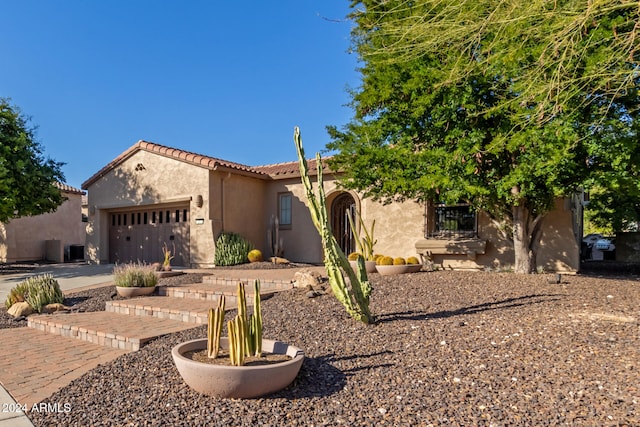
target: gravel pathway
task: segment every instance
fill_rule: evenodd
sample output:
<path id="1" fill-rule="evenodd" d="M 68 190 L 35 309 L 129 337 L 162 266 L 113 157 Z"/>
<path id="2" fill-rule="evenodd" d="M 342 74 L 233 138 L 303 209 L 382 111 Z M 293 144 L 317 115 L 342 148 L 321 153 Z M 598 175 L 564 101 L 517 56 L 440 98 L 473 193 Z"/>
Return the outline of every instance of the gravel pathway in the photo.
<path id="1" fill-rule="evenodd" d="M 350 319 L 331 294 L 309 299 L 303 289 L 279 293 L 263 303 L 265 337 L 286 341 L 304 349 L 308 356 L 298 377 L 289 388 L 265 398 L 249 400 L 218 399 L 202 396 L 190 390 L 183 382 L 173 364 L 169 351 L 176 343 L 206 335 L 203 326 L 155 340 L 136 353 L 127 354 L 106 365 L 101 365 L 56 393 L 46 403 L 69 406 L 69 412 L 28 414 L 35 425 L 109 426 L 116 425 L 155 426 L 229 425 L 240 426 L 324 425 L 375 426 L 514 426 L 576 425 L 581 426 L 640 426 L 640 282 L 635 278 L 564 276 L 561 284 L 551 283 L 556 276 L 443 271 L 396 276 L 371 275 L 374 286 L 371 307 L 377 316 L 377 324 L 367 326 Z"/>

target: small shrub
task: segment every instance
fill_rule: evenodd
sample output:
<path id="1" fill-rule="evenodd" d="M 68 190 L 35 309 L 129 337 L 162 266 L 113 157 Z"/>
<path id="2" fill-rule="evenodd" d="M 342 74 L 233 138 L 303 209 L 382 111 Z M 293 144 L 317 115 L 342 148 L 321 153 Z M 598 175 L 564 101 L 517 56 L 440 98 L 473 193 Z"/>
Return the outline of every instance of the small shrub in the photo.
<path id="1" fill-rule="evenodd" d="M 237 233 L 226 232 L 222 232 L 216 240 L 215 248 L 214 265 L 219 266 L 228 266 L 246 263 L 248 262 L 248 254 L 253 248 L 252 244 Z"/>
<path id="2" fill-rule="evenodd" d="M 378 258 L 377 264 L 380 265 L 393 265 L 393 258 L 389 256 L 382 256 Z"/>
<path id="3" fill-rule="evenodd" d="M 254 262 L 262 262 L 263 260 L 263 256 L 260 250 L 256 249 L 252 249 L 248 254 L 248 260 L 253 263 Z"/>
<path id="4" fill-rule="evenodd" d="M 115 266 L 113 272 L 115 285 L 121 287 L 152 287 L 157 285 L 158 277 L 155 272 L 156 271 L 156 267 L 152 265 L 148 265 L 141 263 L 128 263 Z"/>
<path id="5" fill-rule="evenodd" d="M 412 256 L 412 257 L 407 258 L 406 263 L 411 265 L 420 264 L 420 262 L 417 257 Z"/>
<path id="6" fill-rule="evenodd" d="M 393 265 L 405 265 L 406 263 L 405 259 L 401 257 L 397 257 L 393 259 Z"/>
<path id="7" fill-rule="evenodd" d="M 34 276 L 29 278 L 15 286 L 10 292 L 4 305 L 9 309 L 15 302 L 27 302 L 35 311 L 40 312 L 43 306 L 53 303 L 62 303 L 65 299 L 57 281 L 49 274 Z"/>

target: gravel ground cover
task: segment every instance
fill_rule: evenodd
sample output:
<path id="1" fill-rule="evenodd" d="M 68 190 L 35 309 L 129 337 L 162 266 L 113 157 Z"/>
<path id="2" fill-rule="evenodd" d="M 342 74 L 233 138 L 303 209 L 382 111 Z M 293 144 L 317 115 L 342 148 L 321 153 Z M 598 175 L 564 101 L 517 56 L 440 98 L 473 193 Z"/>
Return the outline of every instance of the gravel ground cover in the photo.
<path id="1" fill-rule="evenodd" d="M 442 271 L 393 276 L 371 275 L 374 291 L 370 305 L 377 317 L 376 325 L 365 325 L 352 320 L 331 294 L 306 299 L 304 289 L 279 293 L 263 302 L 264 336 L 286 341 L 305 350 L 307 357 L 296 380 L 289 388 L 264 398 L 247 400 L 209 398 L 193 392 L 182 381 L 169 354 L 172 347 L 181 341 L 206 336 L 203 326 L 160 338 L 139 350 L 100 366 L 54 394 L 46 403 L 69 406 L 69 411 L 28 414 L 35 425 L 109 426 L 113 425 L 158 426 L 226 425 L 303 426 L 341 425 L 376 426 L 500 426 L 515 425 L 640 426 L 640 332 L 640 284 L 637 278 L 563 276 L 562 284 L 555 283 L 555 276 Z M 94 290 L 96 300 L 110 296 Z"/>

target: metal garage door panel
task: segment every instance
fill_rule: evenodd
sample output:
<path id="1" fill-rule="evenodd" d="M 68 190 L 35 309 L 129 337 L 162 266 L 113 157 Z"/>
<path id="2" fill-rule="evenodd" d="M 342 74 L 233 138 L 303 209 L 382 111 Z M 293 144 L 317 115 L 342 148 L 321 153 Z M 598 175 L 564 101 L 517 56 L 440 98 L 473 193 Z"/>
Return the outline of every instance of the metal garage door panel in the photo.
<path id="1" fill-rule="evenodd" d="M 188 206 L 173 206 L 169 208 L 160 208 L 123 212 L 112 212 L 110 219 L 109 244 L 110 262 L 118 263 L 137 262 L 151 263 L 162 262 L 163 258 L 162 248 L 165 243 L 174 255 L 174 259 L 170 262 L 175 266 L 188 266 L 190 261 L 189 254 L 189 239 L 190 231 L 188 213 Z"/>

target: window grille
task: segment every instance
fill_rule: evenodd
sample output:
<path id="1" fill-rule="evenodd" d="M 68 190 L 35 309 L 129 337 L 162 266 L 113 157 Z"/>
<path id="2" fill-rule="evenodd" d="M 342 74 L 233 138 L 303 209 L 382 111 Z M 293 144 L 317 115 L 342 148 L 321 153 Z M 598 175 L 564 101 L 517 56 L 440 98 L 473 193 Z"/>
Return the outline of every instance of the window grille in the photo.
<path id="1" fill-rule="evenodd" d="M 443 205 L 433 205 L 432 215 L 427 211 L 427 229 L 426 238 L 433 238 L 452 239 L 459 238 L 473 238 L 477 237 L 477 218 L 475 210 L 468 205 L 455 205 L 451 206 Z M 432 222 L 432 227 L 429 223 L 430 218 Z"/>

